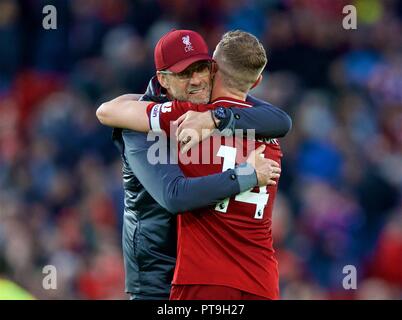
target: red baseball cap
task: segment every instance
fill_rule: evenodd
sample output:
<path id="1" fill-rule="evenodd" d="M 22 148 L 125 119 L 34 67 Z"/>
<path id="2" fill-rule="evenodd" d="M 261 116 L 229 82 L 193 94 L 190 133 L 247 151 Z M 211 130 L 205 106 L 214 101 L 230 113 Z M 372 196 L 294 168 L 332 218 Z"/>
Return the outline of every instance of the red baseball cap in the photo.
<path id="1" fill-rule="evenodd" d="M 197 32 L 189 30 L 177 30 L 173 29 L 161 38 L 156 45 L 154 52 L 154 57 L 156 69 L 157 71 L 168 69 L 174 73 L 178 73 L 184 70 L 193 63 L 202 60 L 208 60 L 212 61 L 208 51 L 208 47 L 202 36 Z"/>

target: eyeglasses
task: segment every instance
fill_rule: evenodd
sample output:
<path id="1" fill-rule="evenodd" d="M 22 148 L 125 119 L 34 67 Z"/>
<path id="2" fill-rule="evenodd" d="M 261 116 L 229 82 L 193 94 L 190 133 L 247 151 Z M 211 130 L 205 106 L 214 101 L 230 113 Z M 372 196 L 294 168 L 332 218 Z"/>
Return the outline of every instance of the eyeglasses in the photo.
<path id="1" fill-rule="evenodd" d="M 192 78 L 193 73 L 196 73 L 203 77 L 208 75 L 210 74 L 211 66 L 212 65 L 210 61 L 204 61 L 196 63 L 195 63 L 179 73 L 175 73 L 171 71 L 167 70 L 158 71 L 160 72 L 158 73 L 172 75 L 176 77 L 180 80 L 188 80 Z"/>

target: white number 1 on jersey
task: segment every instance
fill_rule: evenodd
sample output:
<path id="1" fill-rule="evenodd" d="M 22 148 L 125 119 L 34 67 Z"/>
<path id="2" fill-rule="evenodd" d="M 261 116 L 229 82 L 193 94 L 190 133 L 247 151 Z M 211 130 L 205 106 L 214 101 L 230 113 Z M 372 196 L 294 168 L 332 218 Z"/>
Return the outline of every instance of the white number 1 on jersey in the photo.
<path id="1" fill-rule="evenodd" d="M 269 194 L 266 193 L 266 186 L 260 188 L 259 194 L 251 191 L 252 189 L 249 190 L 236 195 L 235 200 L 237 201 L 249 203 L 256 204 L 256 209 L 254 217 L 256 219 L 262 219 L 265 206 L 267 205 L 269 198 Z M 223 166 L 222 171 L 226 171 L 228 169 L 234 169 L 237 150 L 233 147 L 225 146 L 220 146 L 220 147 L 216 156 L 223 157 Z M 217 211 L 226 213 L 229 203 L 230 198 L 226 198 L 226 199 L 216 205 L 215 210 Z"/>

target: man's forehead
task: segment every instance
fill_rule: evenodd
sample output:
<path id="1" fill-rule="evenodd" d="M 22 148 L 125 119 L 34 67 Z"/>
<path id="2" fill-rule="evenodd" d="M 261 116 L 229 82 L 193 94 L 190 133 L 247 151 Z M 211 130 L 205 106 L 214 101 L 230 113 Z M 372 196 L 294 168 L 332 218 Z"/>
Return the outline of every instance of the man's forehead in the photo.
<path id="1" fill-rule="evenodd" d="M 184 68 L 184 71 L 190 69 L 191 69 L 199 65 L 204 64 L 208 64 L 211 62 L 208 60 L 200 60 L 198 61 L 197 61 L 188 66 L 185 70 Z"/>

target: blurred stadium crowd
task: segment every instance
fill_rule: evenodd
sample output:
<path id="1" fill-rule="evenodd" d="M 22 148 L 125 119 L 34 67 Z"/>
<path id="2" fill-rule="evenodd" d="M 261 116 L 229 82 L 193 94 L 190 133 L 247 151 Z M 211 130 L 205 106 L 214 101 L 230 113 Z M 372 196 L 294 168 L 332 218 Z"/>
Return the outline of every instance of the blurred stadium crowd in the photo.
<path id="1" fill-rule="evenodd" d="M 159 37 L 173 27 L 197 30 L 206 38 L 212 50 L 224 32 L 231 29 L 242 29 L 253 33 L 263 41 L 268 54 L 268 64 L 262 85 L 254 90 L 253 94 L 283 108 L 293 117 L 293 130 L 281 141 L 284 152 L 283 170 L 274 215 L 274 239 L 280 266 L 281 295 L 283 299 L 402 299 L 402 2 L 394 0 L 191 0 L 90 0 L 24 1 L 0 0 L 0 277 L 11 279 L 40 299 L 126 299 L 120 242 L 123 204 L 120 157 L 110 139 L 111 129 L 100 126 L 94 112 L 101 102 L 123 93 L 142 93 L 154 72 L 153 48 Z M 342 25 L 342 7 L 347 4 L 356 5 L 358 15 L 358 30 L 343 30 Z M 58 272 L 57 290 L 44 290 L 42 269 L 46 264 L 56 265 Z M 52 4 L 57 7 L 57 30 L 42 29 L 43 5 Z M 357 290 L 346 290 L 342 287 L 343 267 L 351 264 L 357 268 Z"/>

